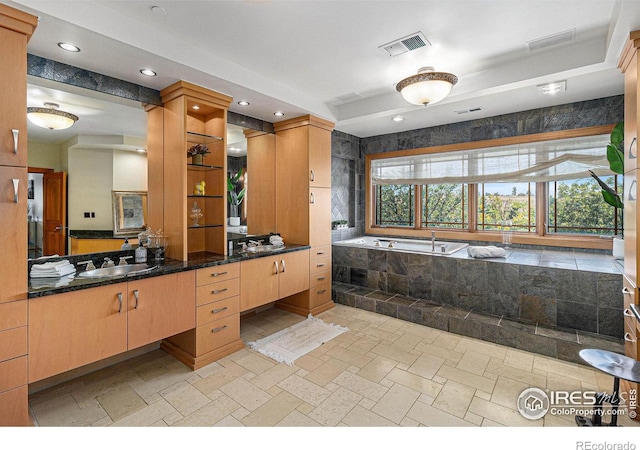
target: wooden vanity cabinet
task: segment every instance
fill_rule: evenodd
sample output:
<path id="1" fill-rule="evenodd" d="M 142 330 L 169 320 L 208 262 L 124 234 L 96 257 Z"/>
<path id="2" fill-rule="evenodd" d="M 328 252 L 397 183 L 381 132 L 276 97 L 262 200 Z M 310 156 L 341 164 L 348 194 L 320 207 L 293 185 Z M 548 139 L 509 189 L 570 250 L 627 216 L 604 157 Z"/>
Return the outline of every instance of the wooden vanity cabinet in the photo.
<path id="1" fill-rule="evenodd" d="M 27 425 L 29 421 L 28 409 L 27 368 L 28 361 L 27 356 L 28 349 L 27 342 L 27 300 L 0 303 L 0 426 L 14 426 Z"/>
<path id="2" fill-rule="evenodd" d="M 195 302 L 195 271 L 189 271 L 132 281 L 128 282 L 128 314 L 127 335 L 128 349 L 130 350 L 194 328 L 196 320 Z"/>
<path id="3" fill-rule="evenodd" d="M 302 250 L 265 257 L 247 260 L 240 263 L 241 271 L 241 285 L 240 310 L 245 311 L 285 298 L 309 289 L 309 250 Z"/>
<path id="4" fill-rule="evenodd" d="M 196 370 L 221 358 L 244 348 L 244 343 L 240 337 L 240 318 L 239 314 L 240 306 L 240 263 L 231 263 L 203 268 L 195 271 L 196 301 L 196 325 L 189 330 L 166 339 L 162 343 L 162 348 L 192 369 Z"/>
<path id="5" fill-rule="evenodd" d="M 127 282 L 30 299 L 29 303 L 29 382 L 33 382 L 127 351 Z"/>

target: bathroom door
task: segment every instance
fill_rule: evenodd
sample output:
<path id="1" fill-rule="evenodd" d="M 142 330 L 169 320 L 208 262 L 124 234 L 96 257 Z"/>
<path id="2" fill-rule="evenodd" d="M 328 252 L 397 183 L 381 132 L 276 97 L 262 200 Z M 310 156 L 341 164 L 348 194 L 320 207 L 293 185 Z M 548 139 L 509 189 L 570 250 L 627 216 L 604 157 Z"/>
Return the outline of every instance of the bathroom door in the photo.
<path id="1" fill-rule="evenodd" d="M 66 172 L 49 172 L 44 174 L 43 183 L 43 194 L 44 198 L 43 215 L 43 255 L 65 255 L 67 246 L 66 200 L 67 196 L 67 181 Z"/>

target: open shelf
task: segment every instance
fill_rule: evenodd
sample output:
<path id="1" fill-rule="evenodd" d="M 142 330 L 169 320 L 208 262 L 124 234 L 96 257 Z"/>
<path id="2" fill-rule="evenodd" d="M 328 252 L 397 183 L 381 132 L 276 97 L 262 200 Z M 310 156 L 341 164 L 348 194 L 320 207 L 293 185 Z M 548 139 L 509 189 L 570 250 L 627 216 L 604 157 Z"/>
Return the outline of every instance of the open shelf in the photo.
<path id="1" fill-rule="evenodd" d="M 186 196 L 189 198 L 209 198 L 222 199 L 225 197 L 221 195 L 197 195 L 191 194 Z"/>
<path id="2" fill-rule="evenodd" d="M 196 164 L 188 163 L 189 169 L 194 170 L 204 171 L 209 170 L 219 170 L 224 168 L 220 166 L 207 165 L 201 164 Z"/>
<path id="3" fill-rule="evenodd" d="M 202 144 L 208 144 L 223 141 L 222 137 L 211 135 L 193 132 L 187 131 L 187 142 L 191 143 Z"/>
<path id="4" fill-rule="evenodd" d="M 190 225 L 186 227 L 189 229 L 199 229 L 212 228 L 216 228 L 223 227 L 223 224 L 212 224 L 206 225 L 208 224 L 204 224 L 200 225 Z"/>

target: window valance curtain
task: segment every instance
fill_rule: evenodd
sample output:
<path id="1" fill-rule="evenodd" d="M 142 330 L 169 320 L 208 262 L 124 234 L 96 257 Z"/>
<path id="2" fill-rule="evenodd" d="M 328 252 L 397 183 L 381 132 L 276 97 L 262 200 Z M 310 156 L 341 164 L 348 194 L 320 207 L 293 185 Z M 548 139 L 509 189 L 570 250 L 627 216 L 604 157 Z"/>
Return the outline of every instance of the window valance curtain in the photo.
<path id="1" fill-rule="evenodd" d="M 606 156 L 606 149 L 610 135 L 591 136 L 486 148 L 377 159 L 371 160 L 371 178 L 374 185 L 404 184 L 477 183 L 490 182 L 536 182 L 568 180 L 588 177 L 590 169 L 600 176 L 612 175 Z"/>

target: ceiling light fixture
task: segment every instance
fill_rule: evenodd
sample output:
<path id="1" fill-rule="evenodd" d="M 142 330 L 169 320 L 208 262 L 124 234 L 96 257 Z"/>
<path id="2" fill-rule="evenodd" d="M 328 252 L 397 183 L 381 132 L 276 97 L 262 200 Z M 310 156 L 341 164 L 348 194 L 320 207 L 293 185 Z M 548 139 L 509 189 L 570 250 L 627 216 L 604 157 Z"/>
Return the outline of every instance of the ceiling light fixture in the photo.
<path id="1" fill-rule="evenodd" d="M 136 151 L 140 153 L 146 153 L 147 151 L 146 149 L 142 148 L 137 148 Z"/>
<path id="2" fill-rule="evenodd" d="M 80 48 L 72 44 L 64 42 L 58 42 L 57 45 L 62 49 L 71 52 L 79 52 L 81 51 Z"/>
<path id="3" fill-rule="evenodd" d="M 198 110 L 201 108 L 197 105 L 193 105 L 192 108 L 194 110 Z"/>
<path id="4" fill-rule="evenodd" d="M 544 94 L 549 95 L 553 95 L 557 93 L 566 91 L 566 79 L 561 81 L 553 82 L 540 85 L 537 86 L 538 91 Z"/>
<path id="5" fill-rule="evenodd" d="M 284 116 L 284 113 L 280 111 L 276 111 L 275 113 L 274 111 L 274 115 L 280 117 Z"/>
<path id="6" fill-rule="evenodd" d="M 72 126 L 79 118 L 75 115 L 58 109 L 59 105 L 55 103 L 45 102 L 43 107 L 27 107 L 27 117 L 35 125 L 52 130 L 59 130 L 66 129 Z"/>
<path id="7" fill-rule="evenodd" d="M 247 101 L 243 100 L 241 101 L 237 101 L 238 105 L 243 106 L 248 106 L 250 103 Z"/>
<path id="8" fill-rule="evenodd" d="M 400 122 L 404 120 L 404 117 L 402 116 L 395 116 L 391 119 L 395 122 Z"/>
<path id="9" fill-rule="evenodd" d="M 157 73 L 150 69 L 146 68 L 144 69 L 140 69 L 140 73 L 147 76 L 153 77 L 157 75 Z"/>
<path id="10" fill-rule="evenodd" d="M 434 72 L 434 67 L 424 67 L 419 69 L 417 74 L 406 78 L 397 83 L 396 90 L 401 93 L 405 100 L 413 104 L 426 106 L 442 100 L 449 94 L 453 86 L 457 83 L 458 79 L 455 75 L 444 72 Z"/>

